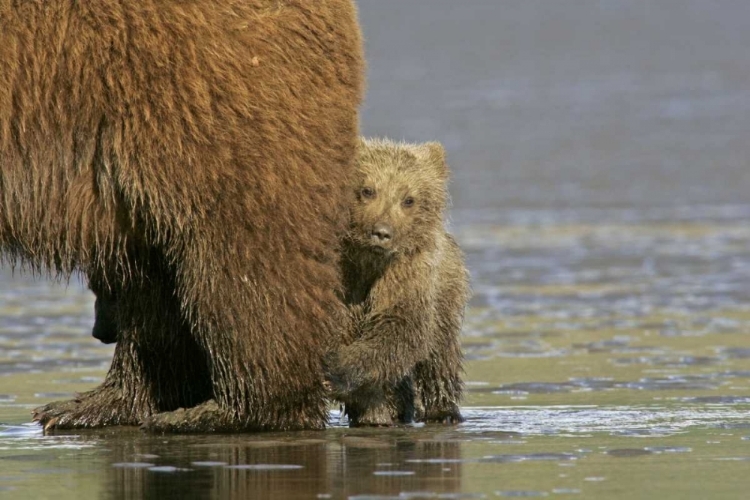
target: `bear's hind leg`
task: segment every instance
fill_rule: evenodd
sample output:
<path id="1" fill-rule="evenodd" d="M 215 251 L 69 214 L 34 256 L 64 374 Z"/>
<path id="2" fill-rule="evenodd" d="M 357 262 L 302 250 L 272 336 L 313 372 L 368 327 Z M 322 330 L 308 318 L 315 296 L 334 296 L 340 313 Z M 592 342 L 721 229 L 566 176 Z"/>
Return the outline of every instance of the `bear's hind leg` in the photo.
<path id="1" fill-rule="evenodd" d="M 462 398 L 463 384 L 460 374 L 460 366 L 442 356 L 436 356 L 429 360 L 417 364 L 415 371 L 415 380 L 422 407 L 418 410 L 417 420 L 425 422 L 456 424 L 465 421 L 460 412 L 459 404 Z"/>
<path id="2" fill-rule="evenodd" d="M 229 253 L 233 261 L 214 267 L 205 264 L 205 259 L 193 257 L 180 259 L 186 268 L 180 276 L 188 283 L 199 283 L 198 287 L 177 287 L 192 293 L 182 301 L 193 306 L 185 315 L 196 319 L 190 330 L 207 359 L 214 401 L 171 414 L 158 414 L 148 419 L 143 426 L 148 431 L 185 433 L 312 429 L 323 429 L 327 423 L 328 411 L 323 369 L 323 339 L 339 335 L 338 319 L 344 316 L 344 307 L 334 294 L 335 284 L 332 266 L 319 263 L 298 255 L 276 255 L 273 262 L 253 262 L 250 253 L 246 259 L 236 259 L 243 251 Z M 244 269 L 204 274 L 205 270 L 220 269 L 230 270 L 240 264 Z M 227 255 L 227 250 L 210 251 L 211 256 Z M 251 274 L 252 269 L 265 267 L 264 273 Z M 240 242 L 253 241 L 250 237 L 241 237 Z M 259 255 L 274 255 L 270 250 Z M 300 287 L 305 282 L 311 283 L 310 287 Z"/>

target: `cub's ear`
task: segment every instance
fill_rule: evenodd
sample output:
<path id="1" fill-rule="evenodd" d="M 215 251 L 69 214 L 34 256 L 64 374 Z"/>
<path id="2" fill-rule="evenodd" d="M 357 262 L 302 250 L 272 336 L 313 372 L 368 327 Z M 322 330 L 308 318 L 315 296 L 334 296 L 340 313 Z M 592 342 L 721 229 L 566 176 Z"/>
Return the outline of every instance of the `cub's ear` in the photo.
<path id="1" fill-rule="evenodd" d="M 361 136 L 359 136 L 356 142 L 355 159 L 354 164 L 356 168 L 357 168 L 367 161 L 368 158 L 371 154 L 371 141 Z"/>
<path id="2" fill-rule="evenodd" d="M 369 145 L 369 141 L 365 138 L 360 136 L 357 140 L 356 145 L 357 152 L 360 156 L 361 155 L 366 151 Z"/>
<path id="3" fill-rule="evenodd" d="M 440 142 L 427 142 L 420 145 L 420 152 L 422 157 L 430 166 L 439 177 L 444 180 L 447 180 L 449 173 L 446 161 L 446 153 L 444 148 Z"/>

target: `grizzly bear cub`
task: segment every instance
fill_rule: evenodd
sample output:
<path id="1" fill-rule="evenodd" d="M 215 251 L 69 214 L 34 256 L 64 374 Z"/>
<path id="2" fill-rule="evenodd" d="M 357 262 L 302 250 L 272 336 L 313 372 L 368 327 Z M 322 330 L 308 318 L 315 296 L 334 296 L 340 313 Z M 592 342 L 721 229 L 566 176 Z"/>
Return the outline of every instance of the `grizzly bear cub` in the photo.
<path id="1" fill-rule="evenodd" d="M 443 215 L 448 201 L 447 184 L 449 174 L 443 147 L 438 143 L 410 144 L 361 139 L 354 181 L 356 199 L 351 207 L 350 228 L 342 247 L 342 269 L 345 302 L 350 310 L 350 326 L 347 338 L 333 348 L 328 360 L 333 397 L 343 402 L 351 425 L 390 425 L 396 420 L 408 422 L 413 420 L 447 422 L 462 422 L 459 405 L 462 395 L 462 355 L 459 340 L 464 310 L 469 297 L 469 283 L 462 253 L 454 239 L 446 232 Z"/>

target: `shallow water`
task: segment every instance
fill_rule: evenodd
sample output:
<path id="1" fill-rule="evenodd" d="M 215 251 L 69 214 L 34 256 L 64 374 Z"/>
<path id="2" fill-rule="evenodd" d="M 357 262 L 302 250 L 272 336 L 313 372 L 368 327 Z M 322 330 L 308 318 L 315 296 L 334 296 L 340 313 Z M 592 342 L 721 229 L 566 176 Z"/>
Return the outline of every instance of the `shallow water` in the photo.
<path id="1" fill-rule="evenodd" d="M 95 387 L 105 376 L 113 349 L 90 338 L 94 300 L 80 283 L 60 284 L 0 269 L 0 498 L 402 498 L 570 497 L 575 498 L 741 498 L 750 486 L 750 226 L 750 90 L 745 86 L 750 68 L 750 32 L 744 28 L 748 6 L 742 2 L 663 1 L 653 5 L 638 1 L 519 2 L 424 0 L 404 2 L 369 0 L 361 2 L 371 72 L 368 102 L 363 117 L 364 132 L 414 140 L 439 139 L 446 143 L 453 172 L 453 230 L 465 251 L 475 289 L 462 337 L 467 358 L 465 424 L 348 430 L 332 408 L 332 428 L 322 432 L 224 436 L 151 436 L 129 428 L 45 436 L 29 421 L 31 408 Z"/>

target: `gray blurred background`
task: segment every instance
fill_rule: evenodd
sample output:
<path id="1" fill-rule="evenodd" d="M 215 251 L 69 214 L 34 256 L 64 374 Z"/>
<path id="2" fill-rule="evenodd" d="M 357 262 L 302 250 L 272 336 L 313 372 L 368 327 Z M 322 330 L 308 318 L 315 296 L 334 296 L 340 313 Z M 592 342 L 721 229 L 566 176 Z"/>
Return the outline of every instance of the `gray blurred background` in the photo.
<path id="1" fill-rule="evenodd" d="M 454 221 L 459 222 L 536 222 L 568 220 L 738 219 L 750 217 L 750 110 L 750 2 L 691 0 L 359 0 L 369 66 L 369 92 L 362 117 L 363 133 L 413 141 L 440 140 L 446 145 L 453 174 Z"/>

